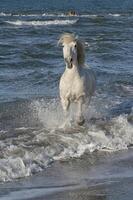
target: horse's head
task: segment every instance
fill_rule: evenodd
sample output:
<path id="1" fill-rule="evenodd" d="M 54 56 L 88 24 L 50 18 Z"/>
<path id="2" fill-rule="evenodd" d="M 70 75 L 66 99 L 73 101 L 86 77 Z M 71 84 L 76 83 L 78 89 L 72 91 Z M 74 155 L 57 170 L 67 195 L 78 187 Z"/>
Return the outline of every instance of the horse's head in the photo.
<path id="1" fill-rule="evenodd" d="M 60 38 L 59 43 L 62 44 L 63 48 L 63 52 L 64 60 L 66 64 L 66 66 L 70 69 L 75 65 L 81 65 L 79 66 L 83 65 L 84 61 L 84 49 L 82 44 L 75 35 L 67 33 L 63 34 Z"/>
<path id="2" fill-rule="evenodd" d="M 64 60 L 66 64 L 67 67 L 71 69 L 73 66 L 73 65 L 77 65 L 77 42 L 75 41 L 73 41 L 71 42 L 67 44 L 68 43 L 63 43 L 63 52 Z"/>

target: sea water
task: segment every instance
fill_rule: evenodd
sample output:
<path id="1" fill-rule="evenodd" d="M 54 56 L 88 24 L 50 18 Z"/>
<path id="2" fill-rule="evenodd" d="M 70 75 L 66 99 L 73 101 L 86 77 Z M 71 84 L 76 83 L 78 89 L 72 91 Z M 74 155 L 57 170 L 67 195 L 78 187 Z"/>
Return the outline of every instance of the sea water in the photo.
<path id="1" fill-rule="evenodd" d="M 115 151 L 128 149 L 133 143 L 133 113 L 132 109 L 133 105 L 133 43 L 133 1 L 98 1 L 88 0 L 78 1 L 74 0 L 70 1 L 47 1 L 19 0 L 9 1 L 1 0 L 0 3 L 0 181 L 10 181 L 15 179 L 32 175 L 44 170 L 57 160 L 70 160 L 76 157 L 80 158 L 85 153 L 92 153 L 96 151 Z M 57 43 L 60 36 L 63 32 L 68 32 L 76 34 L 85 41 L 86 59 L 86 65 L 93 69 L 97 78 L 97 85 L 96 92 L 92 100 L 90 105 L 85 108 L 86 124 L 82 127 L 76 127 L 72 123 L 72 126 L 65 130 L 59 128 L 64 119 L 59 97 L 59 80 L 63 72 L 65 67 L 62 55 L 62 48 L 58 47 Z M 67 16 L 68 10 L 74 10 L 78 14 L 74 16 Z M 72 114 L 76 112 L 72 109 Z"/>

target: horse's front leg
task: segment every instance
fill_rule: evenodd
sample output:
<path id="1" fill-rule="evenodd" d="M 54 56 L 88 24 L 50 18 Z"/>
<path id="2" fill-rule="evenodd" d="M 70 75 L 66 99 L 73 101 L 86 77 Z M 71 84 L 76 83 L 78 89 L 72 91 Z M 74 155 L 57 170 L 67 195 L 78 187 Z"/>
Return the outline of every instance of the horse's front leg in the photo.
<path id="1" fill-rule="evenodd" d="M 69 116 L 68 109 L 69 111 L 70 101 L 66 98 L 67 99 L 61 98 L 61 101 L 64 112 L 65 116 L 65 121 L 62 126 L 63 127 L 64 127 L 68 124 L 69 118 Z"/>
<path id="2" fill-rule="evenodd" d="M 85 120 L 82 112 L 83 108 L 83 104 L 84 102 L 83 97 L 80 97 L 77 103 L 78 103 L 78 107 L 77 118 L 77 124 L 81 126 L 85 123 Z"/>

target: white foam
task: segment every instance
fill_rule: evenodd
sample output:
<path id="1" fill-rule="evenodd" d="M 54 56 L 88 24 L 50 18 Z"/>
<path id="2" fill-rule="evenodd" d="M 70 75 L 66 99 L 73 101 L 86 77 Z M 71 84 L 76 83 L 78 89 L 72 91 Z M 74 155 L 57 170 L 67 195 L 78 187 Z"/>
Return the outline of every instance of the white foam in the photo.
<path id="1" fill-rule="evenodd" d="M 1 11 L 0 16 L 11 16 L 11 13 L 6 13 L 2 12 Z"/>
<path id="2" fill-rule="evenodd" d="M 64 13 L 56 13 L 58 14 L 52 13 L 43 13 L 42 16 L 51 17 L 79 17 L 81 15 L 78 15 L 70 16 Z"/>
<path id="3" fill-rule="evenodd" d="M 3 159 L 0 160 L 0 181 L 9 181 L 16 178 L 25 177 L 30 175 L 30 170 L 27 168 L 26 168 L 25 164 L 24 164 L 22 159 L 19 157 L 15 158 L 11 158 Z"/>
<path id="4" fill-rule="evenodd" d="M 115 17 L 120 17 L 122 15 L 117 13 L 114 14 L 110 13 L 107 15 Z"/>
<path id="5" fill-rule="evenodd" d="M 14 14 L 11 16 L 16 16 L 29 17 L 37 17 L 42 15 L 39 14 Z"/>
<path id="6" fill-rule="evenodd" d="M 98 16 L 99 15 L 93 14 L 82 14 L 84 15 L 80 15 L 80 17 L 89 18 L 94 18 Z"/>
<path id="7" fill-rule="evenodd" d="M 42 13 L 34 14 L 35 13 L 31 14 L 23 14 L 19 13 L 21 14 L 7 13 L 2 12 L 1 11 L 0 16 L 13 16 L 18 17 L 16 16 L 21 17 L 42 17 L 40 16 L 47 17 L 80 17 L 89 18 L 93 18 L 94 16 L 94 18 L 98 16 L 99 15 L 93 14 L 79 14 L 72 16 L 70 16 L 64 13 L 56 13 L 58 14 L 54 13 L 46 13 L 40 14 Z"/>
<path id="8" fill-rule="evenodd" d="M 70 16 L 72 15 L 68 16 L 70 15 L 63 13 L 57 14 L 53 14 L 45 13 L 43 14 L 42 15 L 42 16 L 51 17 L 79 17 L 90 18 L 94 18 L 98 16 L 99 15 L 93 14 L 78 14 L 74 15 Z"/>
<path id="9" fill-rule="evenodd" d="M 79 157 L 88 152 L 101 151 L 109 151 L 107 150 L 115 151 L 127 149 L 130 144 L 133 144 L 133 126 L 127 120 L 128 116 L 124 114 L 114 118 L 106 120 L 102 120 L 101 116 L 99 111 L 91 105 L 88 110 L 89 111 L 89 115 L 88 119 L 98 117 L 99 119 L 93 122 L 89 121 L 86 123 L 84 127 L 77 127 L 72 121 L 70 126 L 60 130 L 59 126 L 64 122 L 64 118 L 61 106 L 59 100 L 53 99 L 55 100 L 43 100 L 35 101 L 31 103 L 31 109 L 33 110 L 33 114 L 34 118 L 40 121 L 43 128 L 38 129 L 32 128 L 34 129 L 29 128 L 21 127 L 14 129 L 14 137 L 8 137 L 9 132 L 5 132 L 6 138 L 0 141 L 2 159 L 0 159 L 0 181 L 7 181 L 22 177 L 28 176 L 43 170 L 52 162 L 55 160 L 64 160 L 69 159 L 75 157 Z M 16 141 L 14 145 L 12 141 Z M 86 112 L 86 118 L 87 116 L 87 110 Z"/>
<path id="10" fill-rule="evenodd" d="M 0 16 L 14 16 L 18 17 L 16 16 L 25 17 L 42 17 L 40 16 L 47 17 L 76 17 L 91 18 L 95 18 L 101 15 L 99 14 L 100 15 L 96 14 L 78 14 L 74 16 L 69 16 L 65 13 L 46 13 L 48 12 L 41 14 L 43 13 L 37 13 L 39 14 L 33 13 L 29 14 L 25 14 L 19 13 L 21 14 L 7 13 L 2 12 L 1 11 Z M 107 15 L 115 17 L 119 17 L 122 15 L 118 13 L 108 13 Z"/>
<path id="11" fill-rule="evenodd" d="M 65 25 L 74 24 L 78 21 L 76 20 L 55 20 L 41 21 L 28 21 L 18 20 L 16 21 L 6 21 L 6 23 L 18 26 L 41 26 L 56 25 Z"/>
<path id="12" fill-rule="evenodd" d="M 57 16 L 57 14 L 53 14 L 51 13 L 52 14 L 48 13 L 43 13 L 42 16 L 51 17 Z"/>
<path id="13" fill-rule="evenodd" d="M 1 11 L 0 16 L 17 16 L 15 17 L 19 16 L 26 17 L 31 17 L 42 16 L 42 14 L 21 14 L 7 13 L 2 12 Z"/>

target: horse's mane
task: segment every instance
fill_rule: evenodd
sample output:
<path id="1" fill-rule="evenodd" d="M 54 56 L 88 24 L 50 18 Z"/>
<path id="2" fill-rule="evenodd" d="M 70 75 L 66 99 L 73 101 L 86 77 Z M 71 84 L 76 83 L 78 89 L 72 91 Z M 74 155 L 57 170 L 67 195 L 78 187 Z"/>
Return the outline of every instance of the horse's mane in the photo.
<path id="1" fill-rule="evenodd" d="M 80 41 L 78 37 L 73 34 L 67 33 L 65 33 L 61 35 L 59 40 L 58 43 L 58 44 L 62 44 L 64 43 L 68 44 L 74 41 L 75 42 L 77 43 L 77 58 L 79 66 L 84 66 L 85 58 L 85 51 L 84 47 L 83 42 Z"/>

